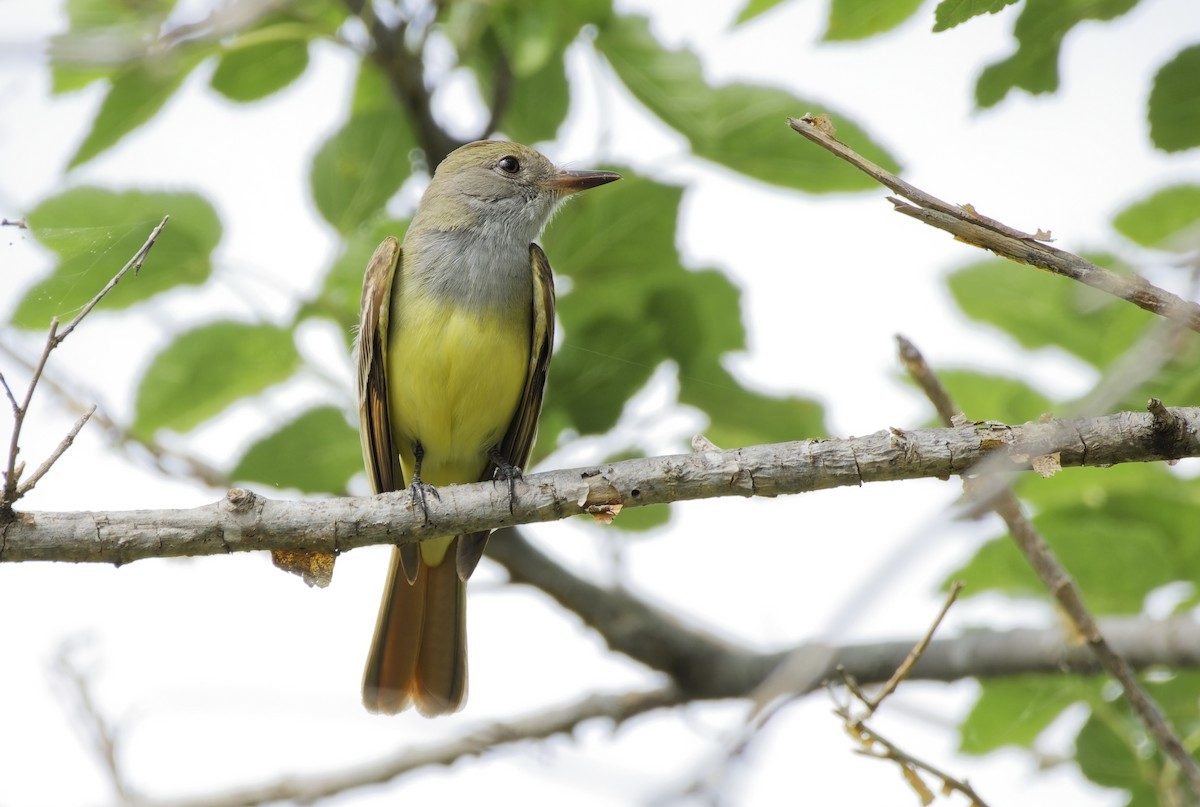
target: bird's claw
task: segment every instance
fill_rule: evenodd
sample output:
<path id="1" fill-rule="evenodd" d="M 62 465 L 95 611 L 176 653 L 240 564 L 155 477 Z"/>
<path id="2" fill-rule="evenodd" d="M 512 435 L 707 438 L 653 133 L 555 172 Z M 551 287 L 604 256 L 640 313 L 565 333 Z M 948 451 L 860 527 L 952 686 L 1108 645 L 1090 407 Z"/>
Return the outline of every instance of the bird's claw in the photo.
<path id="1" fill-rule="evenodd" d="M 489 452 L 489 458 L 495 466 L 498 474 L 505 479 L 508 485 L 510 496 L 509 509 L 512 514 L 516 495 L 515 485 L 517 481 L 523 478 L 522 468 L 508 461 L 497 448 L 492 448 Z"/>
<path id="2" fill-rule="evenodd" d="M 420 507 L 424 516 L 424 522 L 427 526 L 430 522 L 427 496 L 432 495 L 432 497 L 440 501 L 440 494 L 435 486 L 426 483 L 414 476 L 409 488 L 413 506 Z"/>

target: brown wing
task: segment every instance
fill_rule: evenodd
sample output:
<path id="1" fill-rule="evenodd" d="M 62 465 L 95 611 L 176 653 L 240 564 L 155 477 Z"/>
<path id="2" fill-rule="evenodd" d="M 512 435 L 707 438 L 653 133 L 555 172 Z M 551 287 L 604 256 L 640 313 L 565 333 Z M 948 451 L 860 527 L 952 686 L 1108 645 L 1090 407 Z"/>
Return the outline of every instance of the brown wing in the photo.
<path id="1" fill-rule="evenodd" d="M 533 282 L 531 351 L 525 383 L 515 414 L 499 447 L 501 455 L 513 466 L 523 467 L 529 458 L 535 437 L 554 340 L 555 295 L 552 270 L 544 251 L 536 244 L 530 244 L 530 260 Z M 457 557 L 458 575 L 465 581 L 473 571 L 483 553 L 489 532 L 460 536 Z M 483 480 L 494 478 L 494 473 L 489 473 Z"/>
<path id="2" fill-rule="evenodd" d="M 386 366 L 386 360 L 392 284 L 401 258 L 401 250 L 398 240 L 387 236 L 375 251 L 368 265 L 364 278 L 358 337 L 358 390 L 361 443 L 367 474 L 374 493 L 393 491 L 405 486 L 399 463 L 399 456 L 391 436 Z"/>

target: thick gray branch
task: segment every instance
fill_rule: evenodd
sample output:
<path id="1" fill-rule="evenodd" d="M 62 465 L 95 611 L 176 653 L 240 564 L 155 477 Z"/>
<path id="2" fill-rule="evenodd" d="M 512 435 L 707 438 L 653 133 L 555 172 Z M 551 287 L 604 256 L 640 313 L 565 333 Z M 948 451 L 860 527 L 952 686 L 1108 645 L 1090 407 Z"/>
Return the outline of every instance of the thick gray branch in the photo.
<path id="1" fill-rule="evenodd" d="M 619 508 L 723 496 L 773 496 L 881 481 L 963 475 L 987 456 L 990 470 L 1028 471 L 1030 458 L 1056 454 L 1061 467 L 1158 461 L 1200 456 L 1200 408 L 1161 408 L 1155 413 L 1120 413 L 1103 417 L 1008 426 L 988 423 L 941 429 L 889 430 L 858 438 L 814 440 L 650 458 L 530 475 L 516 485 L 516 500 L 510 503 L 506 485 L 488 483 L 448 486 L 429 502 L 428 522 L 412 508 L 408 492 L 313 501 L 278 501 L 235 488 L 221 501 L 195 509 L 104 512 L 18 512 L 0 526 L 0 561 L 49 560 L 122 564 L 143 558 L 221 554 L 235 551 L 278 550 L 339 552 L 372 544 L 404 543 L 498 527 L 556 520 L 577 514 L 610 515 Z"/>

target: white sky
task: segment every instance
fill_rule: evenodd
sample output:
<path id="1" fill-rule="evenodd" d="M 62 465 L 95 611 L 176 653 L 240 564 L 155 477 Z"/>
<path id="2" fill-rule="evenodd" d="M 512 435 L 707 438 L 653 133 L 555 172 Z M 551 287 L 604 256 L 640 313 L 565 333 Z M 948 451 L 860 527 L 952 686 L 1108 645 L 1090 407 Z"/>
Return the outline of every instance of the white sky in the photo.
<path id="1" fill-rule="evenodd" d="M 123 761 L 135 787 L 160 798 L 204 793 L 286 774 L 333 770 L 594 690 L 615 690 L 652 681 L 537 594 L 495 586 L 499 574 L 485 562 L 471 587 L 472 696 L 465 712 L 446 720 L 369 717 L 359 706 L 359 676 L 375 615 L 388 549 L 343 556 L 330 589 L 312 592 L 256 556 L 138 563 L 124 569 L 43 564 L 0 565 L 0 805 L 94 805 L 112 800 L 103 773 L 73 727 L 69 699 L 47 673 L 57 649 L 69 637 L 84 643 L 99 704 L 124 729 Z M 1144 111 L 1150 76 L 1171 54 L 1200 39 L 1195 0 L 1148 1 L 1114 25 L 1084 25 L 1066 39 L 1060 94 L 1036 99 L 1018 94 L 991 111 L 972 110 L 972 83 L 981 66 L 1009 52 L 1013 9 L 939 36 L 928 34 L 929 2 L 916 22 L 865 45 L 816 45 L 826 4 L 793 2 L 732 34 L 726 29 L 736 3 L 640 2 L 623 6 L 654 9 L 659 36 L 700 50 L 712 81 L 759 80 L 808 98 L 852 116 L 902 160 L 910 183 L 1026 230 L 1051 229 L 1064 249 L 1125 248 L 1108 228 L 1113 213 L 1164 183 L 1200 178 L 1200 154 L 1171 158 L 1149 151 Z M 955 311 L 942 281 L 948 270 L 980 255 L 891 211 L 883 192 L 816 198 L 752 183 L 687 156 L 682 139 L 649 119 L 606 80 L 606 69 L 579 46 L 571 54 L 578 103 L 550 156 L 580 166 L 609 160 L 688 187 L 679 242 L 686 261 L 725 268 L 744 289 L 750 350 L 729 360 L 741 377 L 757 388 L 815 396 L 828 406 L 830 429 L 841 436 L 915 424 L 927 416 L 926 404 L 899 382 L 892 335 L 904 332 L 935 362 L 1012 372 L 1058 392 L 1079 393 L 1094 381 L 1086 369 L 1059 354 L 1024 355 Z M 57 2 L 4 0 L 0 10 L 0 215 L 16 217 L 67 185 L 199 189 L 217 205 L 224 228 L 213 290 L 171 296 L 165 308 L 94 317 L 55 355 L 52 369 L 121 421 L 131 415 L 131 383 L 170 334 L 215 315 L 281 317 L 295 294 L 312 288 L 337 247 L 308 198 L 307 166 L 316 148 L 340 122 L 353 63 L 333 47 L 318 47 L 304 79 L 281 96 L 251 107 L 236 107 L 206 89 L 211 64 L 200 69 L 151 125 L 65 179 L 62 171 L 101 99 L 100 87 L 50 100 L 39 42 L 63 26 Z M 933 587 L 995 526 L 951 524 L 944 509 L 955 500 L 956 485 L 929 481 L 830 492 L 773 501 L 710 501 L 679 505 L 669 529 L 652 541 L 573 522 L 536 529 L 555 554 L 607 581 L 612 542 L 621 543 L 624 584 L 702 625 L 763 648 L 814 638 L 843 641 L 919 635 L 941 602 Z M 589 723 L 573 739 L 520 747 L 407 778 L 395 788 L 351 793 L 338 803 L 361 805 L 518 794 L 525 804 L 614 805 L 671 799 L 712 764 L 745 709 L 739 704 L 706 704 L 622 727 Z M 894 769 L 855 756 L 823 696 L 814 696 L 782 715 L 731 772 L 730 803 L 756 805 L 817 794 L 855 803 L 903 803 L 909 796 Z M 991 803 L 1119 804 L 1120 796 L 1087 788 L 1068 768 L 1040 774 L 1023 754 L 1001 753 L 983 760 L 956 756 L 954 724 L 976 690 L 964 685 L 907 685 L 878 719 L 879 729 L 912 751 L 970 780 Z M 110 447 L 92 427 L 23 505 L 32 510 L 186 507 L 212 502 L 221 492 L 162 478 Z M 206 428 L 188 447 L 227 465 L 264 422 L 330 395 L 312 381 L 275 392 Z M 673 373 L 663 370 L 621 429 L 655 451 L 674 450 L 704 423 L 693 413 L 667 409 Z M 27 234 L 5 229 L 0 244 L 0 310 L 6 311 L 52 262 Z M 21 446 L 31 465 L 57 442 L 74 417 L 42 393 Z M 1042 611 L 991 602 L 958 606 L 948 626 L 1046 621 Z M 351 395 L 350 372 L 331 333 L 312 333 L 305 344 Z M 561 450 L 548 464 L 567 467 L 595 457 L 596 445 Z M 450 92 L 445 111 L 471 119 Z M 7 336 L 33 354 L 41 339 Z M 780 121 L 779 136 L 813 149 Z"/>

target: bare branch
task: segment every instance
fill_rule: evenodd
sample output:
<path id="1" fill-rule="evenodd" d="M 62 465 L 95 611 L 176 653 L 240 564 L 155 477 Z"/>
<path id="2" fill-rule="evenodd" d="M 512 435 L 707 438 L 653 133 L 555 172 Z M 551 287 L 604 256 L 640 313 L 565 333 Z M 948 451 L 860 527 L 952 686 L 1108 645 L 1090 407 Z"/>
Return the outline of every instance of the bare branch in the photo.
<path id="1" fill-rule="evenodd" d="M 82 428 L 89 420 L 96 410 L 96 406 L 92 405 L 76 422 L 68 433 L 42 464 L 19 485 L 16 495 L 19 498 L 25 495 L 34 488 L 37 483 L 72 444 Z"/>
<path id="2" fill-rule="evenodd" d="M 951 205 L 906 182 L 858 154 L 833 136 L 831 123 L 824 117 L 807 115 L 799 119 L 789 119 L 790 128 L 844 160 L 914 204 L 889 196 L 897 211 L 950 233 L 959 240 L 990 251 L 1016 262 L 1031 265 L 1080 282 L 1132 303 L 1145 310 L 1182 323 L 1192 330 L 1200 332 L 1200 306 L 1153 285 L 1139 276 L 1126 277 L 1100 267 L 1078 256 L 1048 245 L 1049 235 L 1044 233 L 1028 234 L 980 214 L 970 205 Z"/>
<path id="3" fill-rule="evenodd" d="M 588 512 L 593 503 L 620 503 L 626 507 L 726 496 L 773 496 L 881 481 L 970 474 L 984 457 L 994 457 L 1008 471 L 1029 471 L 1031 458 L 1056 453 L 1062 467 L 1096 466 L 1200 456 L 1200 408 L 1169 408 L 1183 428 L 1164 432 L 1150 413 L 1127 413 L 1069 421 L 1052 420 L 1015 426 L 992 423 L 969 424 L 947 429 L 887 430 L 863 437 L 786 443 L 640 459 L 530 475 L 515 484 L 516 501 L 511 501 L 506 487 L 487 482 L 440 487 L 440 499 L 430 499 L 427 518 L 412 506 L 409 491 L 317 501 L 277 501 L 235 488 L 219 502 L 189 510 L 17 513 L 0 528 L 0 561 L 55 560 L 120 564 L 151 557 L 222 554 L 237 551 L 280 550 L 339 552 L 373 544 L 398 544 L 518 524 L 551 521 Z"/>
<path id="4" fill-rule="evenodd" d="M 24 464 L 18 463 L 20 435 L 33 397 L 50 355 L 131 269 L 137 273 L 170 217 L 164 217 L 137 252 L 79 312 L 60 332 L 57 318 L 51 322 L 46 341 L 39 359 L 34 366 L 23 400 L 18 404 L 7 382 L 3 382 L 8 398 L 13 405 L 13 422 L 3 488 L 0 492 L 0 525 L 12 520 L 14 503 L 28 492 L 72 443 L 78 431 L 86 421 L 87 416 L 73 428 L 48 459 L 39 466 L 35 478 L 23 485 L 18 483 Z"/>
<path id="5" fill-rule="evenodd" d="M 1138 681 L 1130 664 L 1108 642 L 1085 603 L 1082 591 L 1055 555 L 1049 545 L 1024 514 L 1017 498 L 1009 489 L 987 491 L 986 504 L 1003 519 L 1016 545 L 1038 577 L 1107 672 L 1121 684 L 1134 712 L 1166 756 L 1176 764 L 1184 775 L 1195 797 L 1200 798 L 1200 764 L 1188 751 L 1158 705 Z M 953 412 L 955 408 L 946 391 L 915 347 L 906 340 L 901 345 L 905 365 L 916 370 L 913 374 L 941 411 Z M 1155 398 L 1149 404 L 1153 428 L 1168 439 L 1182 427 L 1179 421 Z M 965 488 L 971 496 L 971 487 L 968 483 Z"/>
<path id="6" fill-rule="evenodd" d="M 940 611 L 923 636 L 874 698 L 862 700 L 868 709 L 866 717 L 870 717 L 878 708 L 883 701 L 892 694 L 903 680 L 909 675 L 929 644 L 944 618 L 956 600 L 963 587 L 961 581 L 955 581 Z"/>

